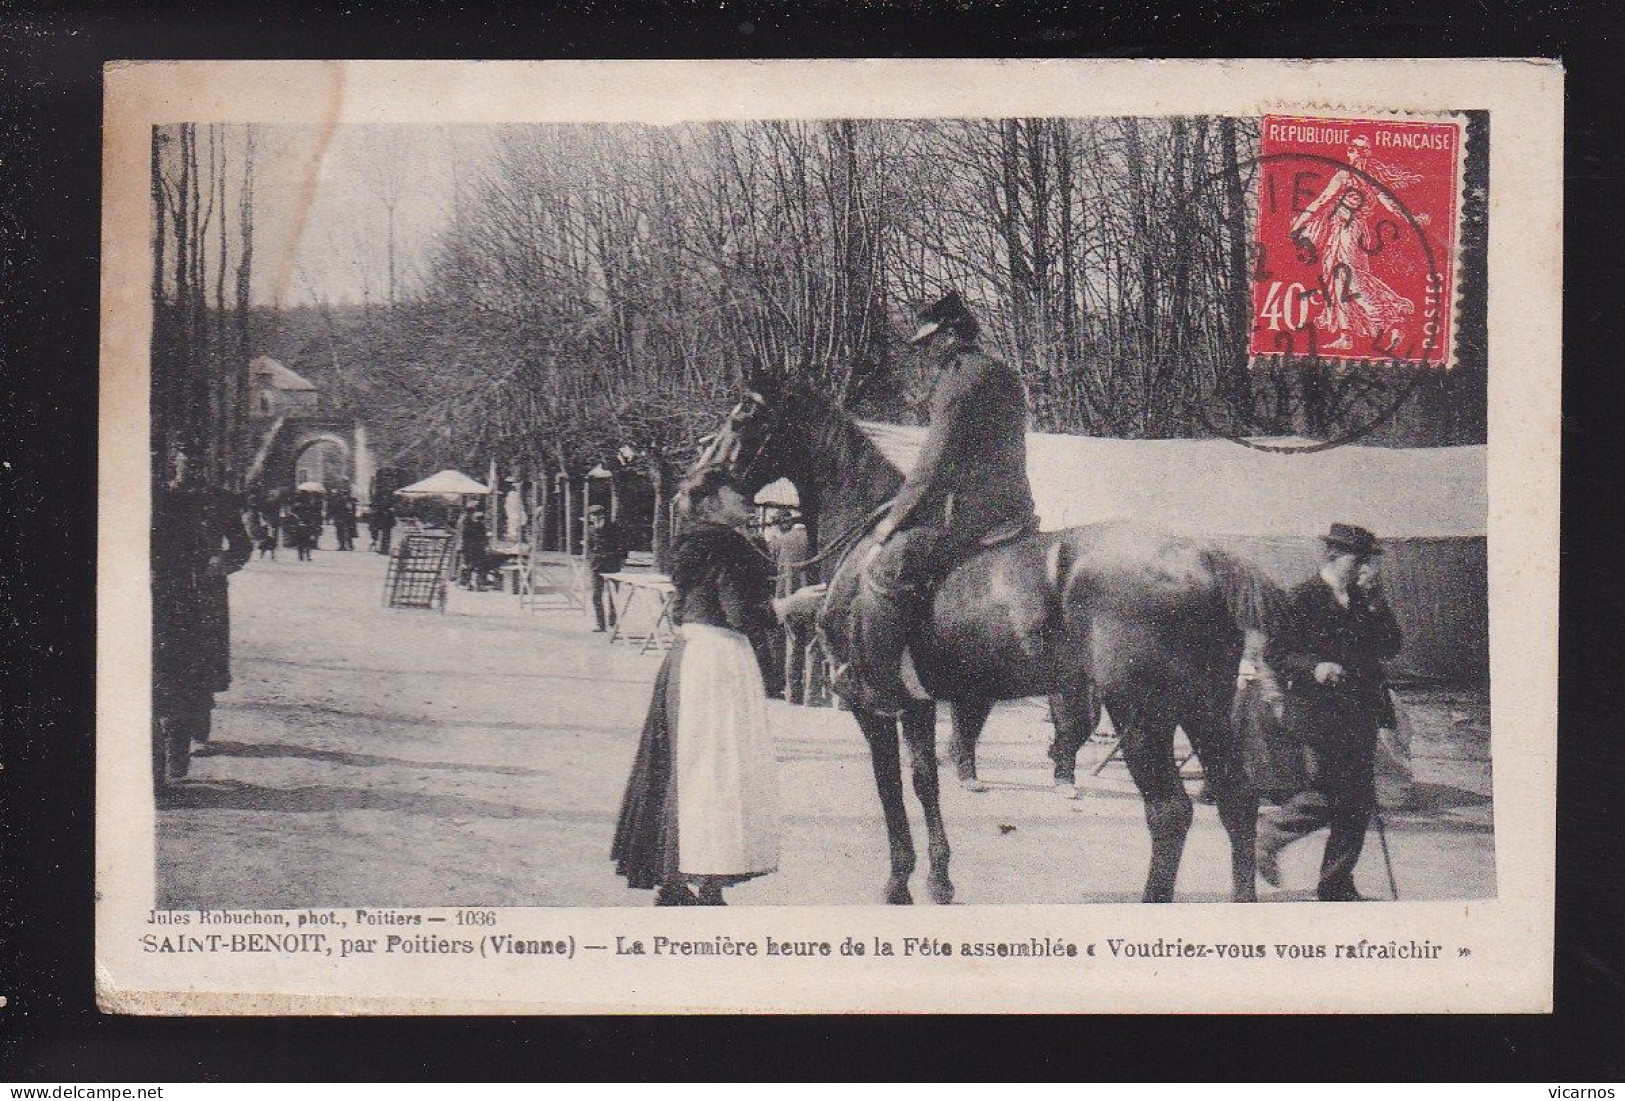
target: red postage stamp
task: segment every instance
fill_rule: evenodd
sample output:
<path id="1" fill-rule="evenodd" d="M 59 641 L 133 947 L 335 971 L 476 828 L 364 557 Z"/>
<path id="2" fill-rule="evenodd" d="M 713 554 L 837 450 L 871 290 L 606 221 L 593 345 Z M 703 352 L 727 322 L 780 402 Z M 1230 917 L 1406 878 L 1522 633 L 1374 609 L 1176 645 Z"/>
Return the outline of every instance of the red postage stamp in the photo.
<path id="1" fill-rule="evenodd" d="M 1450 364 L 1463 130 L 1457 122 L 1267 116 L 1262 120 L 1253 312 L 1250 355 L 1307 356 L 1445 366 Z"/>

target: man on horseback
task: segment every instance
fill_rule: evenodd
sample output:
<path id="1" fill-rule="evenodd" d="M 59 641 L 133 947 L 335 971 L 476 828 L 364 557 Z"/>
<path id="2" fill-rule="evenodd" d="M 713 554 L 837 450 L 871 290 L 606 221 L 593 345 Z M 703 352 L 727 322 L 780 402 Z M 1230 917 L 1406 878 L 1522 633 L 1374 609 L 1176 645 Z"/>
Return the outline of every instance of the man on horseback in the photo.
<path id="1" fill-rule="evenodd" d="M 911 701 L 899 675 L 902 656 L 912 630 L 927 613 L 932 589 L 952 568 L 982 547 L 1004 542 L 1037 527 L 1026 469 L 1027 395 L 1018 373 L 977 346 L 979 324 L 956 292 L 951 292 L 919 314 L 920 327 L 911 340 L 940 372 L 930 399 L 930 428 L 918 459 L 874 532 L 874 548 L 864 565 L 862 581 L 853 605 L 858 705 L 878 714 L 899 714 Z"/>

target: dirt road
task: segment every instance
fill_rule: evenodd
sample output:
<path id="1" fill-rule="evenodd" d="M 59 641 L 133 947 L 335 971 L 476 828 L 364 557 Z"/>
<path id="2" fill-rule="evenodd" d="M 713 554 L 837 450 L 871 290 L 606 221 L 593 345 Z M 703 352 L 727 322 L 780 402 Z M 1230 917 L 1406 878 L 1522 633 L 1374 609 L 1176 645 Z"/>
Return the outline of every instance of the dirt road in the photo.
<path id="1" fill-rule="evenodd" d="M 649 893 L 627 891 L 606 858 L 614 820 L 658 658 L 604 640 L 578 610 L 522 611 L 513 595 L 453 590 L 446 614 L 380 608 L 384 559 L 372 553 L 320 550 L 312 562 L 254 560 L 232 580 L 235 687 L 220 698 L 212 744 L 194 761 L 193 778 L 166 796 L 159 813 L 159 902 L 168 907 L 650 905 Z M 989 724 L 980 758 L 987 794 L 964 793 L 945 776 L 944 797 L 960 903 L 1136 901 L 1150 850 L 1139 800 L 1119 763 L 1088 779 L 1105 746 L 1089 745 L 1080 762 L 1085 796 L 1066 802 L 1049 792 L 1046 712 L 1034 702 L 1001 706 Z M 846 713 L 772 703 L 770 717 L 779 751 L 786 831 L 780 872 L 729 892 L 733 904 L 876 903 L 886 870 L 885 842 L 866 747 Z M 1406 898 L 1494 896 L 1486 738 L 1461 731 L 1445 700 L 1436 737 L 1416 744 L 1424 811 L 1387 815 L 1396 873 Z M 1212 808 L 1199 805 L 1179 881 L 1180 900 L 1215 901 L 1228 895 L 1228 846 Z M 1309 898 L 1321 842 L 1310 839 L 1283 860 L 1289 890 L 1264 892 L 1272 899 Z M 1374 835 L 1357 878 L 1366 894 L 1384 894 L 1386 881 Z"/>

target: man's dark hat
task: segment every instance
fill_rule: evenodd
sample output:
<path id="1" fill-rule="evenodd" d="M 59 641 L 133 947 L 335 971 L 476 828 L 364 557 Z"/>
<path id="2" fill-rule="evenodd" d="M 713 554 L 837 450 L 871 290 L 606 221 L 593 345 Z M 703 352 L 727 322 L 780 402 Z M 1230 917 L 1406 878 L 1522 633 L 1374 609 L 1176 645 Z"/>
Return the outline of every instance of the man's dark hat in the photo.
<path id="1" fill-rule="evenodd" d="M 922 310 L 918 316 L 920 327 L 910 340 L 910 344 L 918 343 L 931 335 L 944 325 L 949 325 L 964 321 L 975 321 L 973 316 L 957 291 L 951 290 L 936 302 Z"/>
<path id="2" fill-rule="evenodd" d="M 1340 523 L 1332 523 L 1326 535 L 1321 537 L 1323 542 L 1330 548 L 1363 556 L 1373 556 L 1383 554 L 1382 549 L 1373 533 L 1363 527 Z"/>

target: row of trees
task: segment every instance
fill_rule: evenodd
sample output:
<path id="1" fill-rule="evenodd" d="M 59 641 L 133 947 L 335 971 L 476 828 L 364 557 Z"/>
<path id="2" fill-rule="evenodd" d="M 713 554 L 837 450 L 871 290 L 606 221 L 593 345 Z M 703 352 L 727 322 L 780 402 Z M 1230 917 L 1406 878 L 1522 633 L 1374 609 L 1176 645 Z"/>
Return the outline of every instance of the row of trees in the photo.
<path id="1" fill-rule="evenodd" d="M 1328 435 L 1392 398 L 1389 379 L 1350 365 L 1247 361 L 1255 119 L 1104 119 L 711 122 L 677 127 L 526 125 L 480 132 L 413 131 L 417 161 L 439 163 L 446 225 L 430 255 L 398 264 L 395 219 L 406 193 L 430 185 L 404 163 L 405 131 L 377 132 L 368 168 L 352 184 L 366 194 L 388 257 L 385 300 L 362 306 L 329 304 L 311 282 L 311 308 L 249 310 L 255 134 L 243 128 L 169 128 L 154 136 L 154 191 L 160 226 L 154 280 L 166 347 L 182 363 L 200 364 L 172 407 L 224 410 L 227 436 L 237 409 L 230 367 L 264 351 L 279 355 L 365 416 L 385 464 L 482 470 L 493 455 L 509 471 L 552 480 L 632 451 L 663 501 L 669 479 L 755 367 L 809 372 L 859 414 L 908 419 L 929 384 L 903 339 L 915 307 L 955 286 L 978 308 L 990 346 L 1024 373 L 1038 429 L 1130 437 L 1190 436 L 1215 432 Z M 1482 441 L 1482 357 L 1470 347 L 1450 379 L 1417 390 L 1429 415 L 1390 423 L 1387 441 L 1420 444 Z M 227 226 L 227 176 L 240 216 Z"/>
<path id="2" fill-rule="evenodd" d="M 997 120 L 882 122 L 842 119 L 681 126 L 520 126 L 497 131 L 476 170 L 451 173 L 448 226 L 421 282 L 388 311 L 368 310 L 369 348 L 351 353 L 365 363 L 373 392 L 358 399 L 367 409 L 389 404 L 410 415 L 387 430 L 407 460 L 467 462 L 494 453 L 540 470 L 580 470 L 630 444 L 660 480 L 713 423 L 751 367 L 810 372 L 856 412 L 907 419 L 929 385 L 900 339 L 915 308 L 952 285 L 978 305 L 992 346 L 1027 376 L 1039 429 L 1125 436 L 1185 435 L 1202 429 L 1217 401 L 1228 419 L 1253 415 L 1255 390 L 1245 357 L 1247 174 L 1241 163 L 1256 141 L 1251 123 L 1228 120 Z"/>
<path id="3" fill-rule="evenodd" d="M 1325 386 L 1361 372 L 1349 364 L 1248 362 L 1255 119 L 1112 119 L 725 122 L 677 127 L 525 126 L 499 131 L 481 168 L 454 181 L 449 226 L 415 297 L 425 318 L 422 353 L 468 377 L 453 401 L 483 445 L 500 450 L 546 439 L 561 463 L 573 447 L 600 453 L 607 441 L 663 454 L 689 444 L 752 365 L 810 372 L 857 412 L 906 417 L 925 387 L 901 338 L 914 308 L 952 285 L 979 307 L 991 345 L 1027 377 L 1038 429 L 1129 437 L 1191 436 L 1215 432 L 1331 434 L 1365 402 L 1379 406 L 1393 389 L 1379 371 L 1358 385 Z M 1461 442 L 1483 428 L 1445 418 L 1440 437 L 1392 442 Z"/>
<path id="4" fill-rule="evenodd" d="M 1256 137 L 1234 120 L 1006 120 L 888 123 L 851 120 L 717 124 L 676 128 L 526 127 L 502 132 L 487 170 L 458 193 L 451 226 L 421 293 L 465 321 L 450 338 L 495 353 L 493 403 L 519 418 L 516 428 L 575 438 L 562 422 L 585 413 L 593 423 L 655 442 L 692 437 L 691 406 L 715 415 L 717 394 L 756 363 L 813 373 L 851 405 L 882 415 L 902 415 L 922 387 L 898 338 L 913 307 L 954 285 L 980 307 L 992 345 L 1027 375 L 1040 429 L 1128 436 L 1186 435 L 1198 430 L 1217 403 L 1230 418 L 1254 414 L 1246 357 L 1248 175 L 1238 162 Z"/>
<path id="5" fill-rule="evenodd" d="M 152 282 L 153 313 L 151 425 L 155 476 L 167 476 L 167 462 L 179 451 L 213 483 L 219 484 L 238 458 L 246 409 L 244 397 L 246 365 L 255 351 L 250 319 L 253 278 L 255 135 L 253 127 L 187 123 L 153 128 L 151 174 L 154 227 Z"/>

